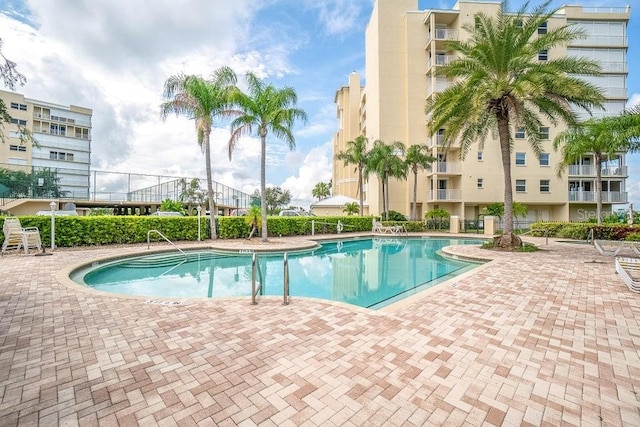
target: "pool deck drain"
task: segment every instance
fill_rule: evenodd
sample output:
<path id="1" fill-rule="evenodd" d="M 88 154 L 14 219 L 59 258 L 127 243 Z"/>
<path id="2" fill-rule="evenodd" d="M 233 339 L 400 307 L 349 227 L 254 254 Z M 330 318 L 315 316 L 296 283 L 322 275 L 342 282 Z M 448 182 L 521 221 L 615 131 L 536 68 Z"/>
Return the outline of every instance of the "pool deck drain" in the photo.
<path id="1" fill-rule="evenodd" d="M 295 299 L 285 307 L 278 298 L 263 298 L 258 306 L 251 306 L 248 298 L 219 301 L 190 300 L 188 305 L 147 304 L 146 299 L 120 298 L 97 292 L 87 292 L 58 282 L 60 270 L 97 258 L 147 250 L 145 246 L 56 251 L 52 257 L 34 257 L 14 253 L 0 258 L 0 425 L 265 425 L 357 426 L 362 425 L 535 425 L 640 426 L 640 295 L 632 294 L 614 272 L 613 258 L 602 257 L 591 246 L 526 238 L 539 244 L 543 251 L 521 254 L 489 253 L 493 261 L 456 279 L 457 287 L 441 286 L 391 312 L 379 312 L 309 299 Z M 458 246 L 451 251 L 461 257 L 487 257 L 478 247 Z M 304 239 L 281 239 L 294 247 Z M 241 242 L 215 242 L 241 248 Z"/>

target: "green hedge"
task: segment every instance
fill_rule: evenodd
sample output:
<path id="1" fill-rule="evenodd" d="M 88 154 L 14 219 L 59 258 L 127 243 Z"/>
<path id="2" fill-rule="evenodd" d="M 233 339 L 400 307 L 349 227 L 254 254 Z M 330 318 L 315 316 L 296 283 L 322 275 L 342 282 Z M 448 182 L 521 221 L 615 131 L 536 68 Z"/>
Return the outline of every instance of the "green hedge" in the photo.
<path id="1" fill-rule="evenodd" d="M 147 241 L 147 231 L 158 230 L 172 241 L 197 241 L 197 217 L 118 216 L 86 216 L 80 217 L 62 216 L 55 218 L 56 245 L 62 247 L 88 246 L 93 245 L 143 243 Z M 315 221 L 315 234 L 337 234 L 337 225 L 340 220 L 343 225 L 342 233 L 371 231 L 373 217 L 345 216 L 343 217 L 268 217 L 268 232 L 270 237 L 279 236 L 312 235 L 312 221 Z M 243 217 L 218 217 L 218 234 L 221 239 L 247 238 L 251 230 Z M 51 216 L 20 216 L 22 227 L 39 227 L 42 241 L 47 247 L 50 240 Z M 383 224 L 388 225 L 403 224 L 408 231 L 424 231 L 424 224 L 420 222 L 404 222 L 390 221 Z M 201 238 L 206 240 L 209 236 L 208 219 L 204 218 L 201 221 Z M 150 241 L 157 241 L 161 239 L 155 232 L 150 235 Z M 4 221 L 4 217 L 0 217 L 0 230 Z M 0 231 L 0 242 L 5 238 Z"/>
<path id="2" fill-rule="evenodd" d="M 632 235 L 640 233 L 640 227 L 623 224 L 605 224 L 599 227 L 593 223 L 550 222 L 533 223 L 530 229 L 533 236 L 545 236 L 547 233 L 549 237 L 568 238 L 580 240 L 585 240 L 589 237 L 591 229 L 593 231 L 593 238 L 600 240 L 623 240 L 636 238 Z"/>
<path id="3" fill-rule="evenodd" d="M 55 218 L 55 235 L 56 245 L 62 247 L 68 247 L 107 244 L 117 244 L 140 243 L 147 241 L 147 231 L 152 230 L 157 230 L 173 241 L 182 241 L 197 240 L 197 217 L 113 216 L 88 216 L 80 217 L 62 216 Z M 22 227 L 36 227 L 40 230 L 41 240 L 46 246 L 51 238 L 51 216 L 21 216 L 20 220 Z M 204 219 L 201 223 L 201 236 L 205 239 L 208 235 L 208 222 Z M 155 232 L 150 235 L 150 241 L 157 241 L 161 238 Z M 0 218 L 0 227 L 4 222 L 4 218 Z M 4 239 L 4 235 L 0 232 L 0 236 Z"/>

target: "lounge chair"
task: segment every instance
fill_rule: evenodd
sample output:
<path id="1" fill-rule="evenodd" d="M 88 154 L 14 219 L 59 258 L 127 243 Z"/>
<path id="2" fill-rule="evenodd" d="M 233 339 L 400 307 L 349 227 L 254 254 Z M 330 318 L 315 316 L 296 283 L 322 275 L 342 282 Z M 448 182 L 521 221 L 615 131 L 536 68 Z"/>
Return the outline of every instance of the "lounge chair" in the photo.
<path id="1" fill-rule="evenodd" d="M 636 258 L 620 257 L 615 257 L 615 265 L 616 271 L 631 291 L 636 293 L 640 293 L 640 259 Z"/>
<path id="2" fill-rule="evenodd" d="M 616 256 L 620 251 L 623 247 L 621 244 L 617 244 L 613 246 L 609 246 L 605 247 L 604 242 L 596 240 L 594 240 L 594 246 L 599 253 L 604 256 Z"/>
<path id="3" fill-rule="evenodd" d="M 396 226 L 384 226 L 381 221 L 374 221 L 373 224 L 372 232 L 375 233 L 380 233 L 385 234 L 387 233 L 396 234 L 396 230 L 397 230 Z"/>
<path id="4" fill-rule="evenodd" d="M 3 229 L 3 233 L 5 238 L 1 249 L 2 255 L 8 249 L 19 249 L 23 247 L 26 255 L 31 247 L 42 250 L 41 240 L 39 230 L 37 227 L 31 227 L 23 228 L 20 223 L 19 219 L 14 217 L 9 217 L 4 220 Z"/>

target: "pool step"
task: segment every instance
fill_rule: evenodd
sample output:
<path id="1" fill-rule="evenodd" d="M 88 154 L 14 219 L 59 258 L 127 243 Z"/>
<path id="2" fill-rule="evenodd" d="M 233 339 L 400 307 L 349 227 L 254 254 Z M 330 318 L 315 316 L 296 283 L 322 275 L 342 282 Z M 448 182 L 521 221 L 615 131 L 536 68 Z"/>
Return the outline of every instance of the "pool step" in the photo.
<path id="1" fill-rule="evenodd" d="M 175 254 L 170 254 L 151 255 L 133 259 L 120 263 L 120 266 L 124 268 L 158 267 L 167 267 L 186 262 L 190 262 L 198 260 L 203 261 L 208 261 L 225 257 L 225 255 L 206 253 L 197 253 L 182 255 L 184 254 Z"/>

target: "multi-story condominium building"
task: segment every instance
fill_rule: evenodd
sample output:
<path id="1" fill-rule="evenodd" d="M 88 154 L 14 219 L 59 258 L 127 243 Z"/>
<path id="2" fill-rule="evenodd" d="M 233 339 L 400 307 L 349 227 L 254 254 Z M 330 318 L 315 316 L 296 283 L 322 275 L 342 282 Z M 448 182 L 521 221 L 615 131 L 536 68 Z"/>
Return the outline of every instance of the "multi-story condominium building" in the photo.
<path id="1" fill-rule="evenodd" d="M 418 214 L 421 219 L 427 211 L 440 207 L 464 219 L 476 219 L 487 205 L 504 200 L 503 171 L 497 139 L 486 139 L 483 149 L 474 144 L 462 159 L 459 144 L 442 140 L 442 128 L 431 138 L 424 104 L 452 83 L 436 73 L 438 68 L 455 58 L 455 52 L 446 51 L 445 40 L 468 38 L 469 34 L 461 27 L 466 24 L 473 25 L 475 14 L 495 14 L 501 6 L 501 2 L 461 0 L 450 10 L 418 10 L 418 0 L 376 0 L 365 36 L 366 85 L 357 73 L 350 74 L 348 84 L 336 92 L 339 126 L 333 142 L 334 153 L 344 151 L 347 142 L 365 134 L 371 144 L 376 140 L 401 141 L 407 146 L 415 144 L 427 145 L 437 160 L 429 171 L 422 171 L 418 180 Z M 578 164 L 571 165 L 562 177 L 558 177 L 556 167 L 562 155 L 552 149 L 552 140 L 566 128 L 549 124 L 539 129 L 544 137 L 542 155 L 538 158 L 530 149 L 521 129 L 513 128 L 512 171 L 514 200 L 528 207 L 528 220 L 585 220 L 595 215 L 595 195 L 596 167 L 602 169 L 604 211 L 611 211 L 612 205 L 628 203 L 625 183 L 627 172 L 625 153 L 621 153 L 599 165 L 594 164 L 594 155 L 585 155 Z M 627 26 L 630 8 L 592 8 L 577 6 L 564 6 L 538 32 L 569 23 L 583 30 L 585 37 L 561 48 L 539 54 L 539 61 L 569 55 L 589 58 L 600 61 L 603 74 L 597 77 L 583 77 L 602 88 L 607 99 L 604 111 L 594 111 L 595 116 L 617 115 L 624 109 L 627 99 Z M 352 166 L 334 160 L 333 181 L 334 193 L 357 198 L 357 174 Z M 413 198 L 413 179 L 403 181 L 391 179 L 390 184 L 390 209 L 409 215 Z M 364 191 L 370 214 L 380 214 L 382 210 L 381 183 L 375 175 L 370 175 Z M 587 112 L 577 112 L 585 119 Z"/>
<path id="2" fill-rule="evenodd" d="M 0 167 L 28 172 L 45 170 L 52 172 L 58 182 L 58 187 L 65 197 L 87 199 L 89 195 L 91 140 L 91 127 L 92 109 L 72 105 L 64 106 L 48 102 L 25 98 L 22 94 L 4 91 L 0 91 L 0 95 L 12 119 L 12 123 L 4 124 L 5 141 L 0 146 Z M 18 133 L 18 126 L 22 126 L 31 132 L 37 144 L 21 143 Z"/>

